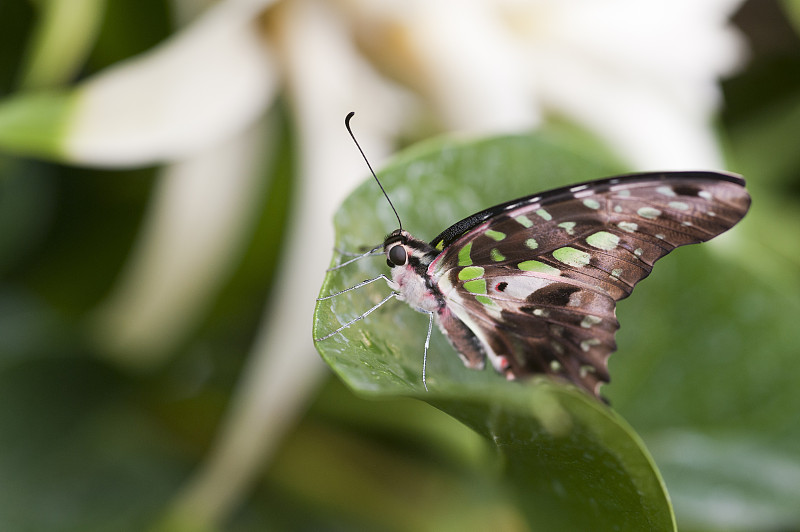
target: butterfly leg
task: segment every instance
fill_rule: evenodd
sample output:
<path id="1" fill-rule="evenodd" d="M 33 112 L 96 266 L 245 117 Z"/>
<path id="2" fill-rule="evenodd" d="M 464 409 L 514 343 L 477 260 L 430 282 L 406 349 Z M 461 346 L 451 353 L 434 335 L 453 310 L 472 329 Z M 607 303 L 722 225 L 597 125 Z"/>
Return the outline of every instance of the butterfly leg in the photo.
<path id="1" fill-rule="evenodd" d="M 347 292 L 360 288 L 364 286 L 380 279 L 384 280 L 391 285 L 392 281 L 384 275 L 382 274 L 374 278 L 366 280 L 353 286 L 335 293 L 325 296 L 317 298 L 317 301 L 327 300 Z"/>
<path id="2" fill-rule="evenodd" d="M 432 329 L 434 313 L 435 312 L 431 311 L 426 313 L 429 315 L 429 324 L 425 343 L 424 348 L 423 360 L 422 375 L 422 379 L 423 385 L 426 391 L 428 391 L 426 380 L 426 369 L 427 355 Z"/>
<path id="3" fill-rule="evenodd" d="M 328 272 L 336 270 L 359 260 L 366 257 L 371 256 L 383 255 L 382 248 L 383 244 L 376 246 L 364 253 L 358 254 L 337 249 L 336 251 L 342 255 L 347 256 L 354 257 L 349 260 L 327 269 Z"/>
<path id="4" fill-rule="evenodd" d="M 368 250 L 365 246 L 360 246 L 359 251 L 350 251 L 345 249 L 339 248 L 334 248 L 334 251 L 338 253 L 343 256 L 356 257 L 370 253 L 380 249 L 384 246 L 381 244 L 375 246 Z"/>
<path id="5" fill-rule="evenodd" d="M 390 299 L 398 295 L 398 292 L 392 292 L 377 304 L 359 316 L 351 320 L 330 333 L 322 337 L 313 339 L 316 341 L 322 341 L 333 336 L 350 326 L 354 323 L 367 317 L 371 313 L 388 301 Z M 328 298 L 320 298 L 324 300 Z M 333 297 L 332 295 L 327 297 Z M 349 290 L 357 287 L 354 287 Z"/>

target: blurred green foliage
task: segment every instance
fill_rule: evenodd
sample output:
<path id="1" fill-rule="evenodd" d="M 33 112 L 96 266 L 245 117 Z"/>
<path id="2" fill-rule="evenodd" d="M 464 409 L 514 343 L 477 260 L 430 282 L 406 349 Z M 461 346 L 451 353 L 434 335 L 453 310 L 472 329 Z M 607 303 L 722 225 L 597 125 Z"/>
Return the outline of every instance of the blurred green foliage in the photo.
<path id="1" fill-rule="evenodd" d="M 0 528 L 4 530 L 143 530 L 157 521 L 211 445 L 253 339 L 279 257 L 294 167 L 292 126 L 288 112 L 280 103 L 282 156 L 262 179 L 270 190 L 244 257 L 193 335 L 173 352 L 170 363 L 144 374 L 117 367 L 87 339 L 90 313 L 112 286 L 129 255 L 152 190 L 156 168 L 121 171 L 88 170 L 0 154 Z M 800 528 L 800 423 L 796 420 L 800 401 L 800 333 L 794 322 L 800 311 L 800 153 L 795 147 L 800 124 L 800 43 L 796 31 L 796 2 L 747 2 L 735 20 L 751 40 L 752 57 L 741 73 L 722 83 L 726 101 L 719 126 L 731 170 L 745 174 L 754 199 L 752 212 L 726 241 L 708 251 L 701 246 L 680 250 L 660 263 L 653 276 L 619 307 L 619 352 L 610 359 L 614 383 L 607 392 L 620 415 L 640 434 L 663 474 L 682 530 L 790 530 Z M 455 530 L 472 529 L 523 530 L 530 526 L 515 500 L 524 484 L 503 476 L 503 461 L 481 437 L 440 411 L 418 401 L 397 397 L 376 402 L 356 397 L 336 379 L 328 379 L 282 444 L 226 530 Z M 73 57 L 78 79 L 156 45 L 173 30 L 168 1 L 115 0 L 107 4 L 84 57 Z M 0 1 L 0 96 L 21 95 L 40 2 Z M 454 190 L 398 181 L 395 201 L 408 206 L 419 194 L 446 198 Z M 393 227 L 391 213 L 377 202 L 375 226 Z M 780 6 L 793 7 L 795 26 Z M 475 206 L 492 204 L 476 195 Z M 419 235 L 430 237 L 439 231 L 425 229 Z"/>

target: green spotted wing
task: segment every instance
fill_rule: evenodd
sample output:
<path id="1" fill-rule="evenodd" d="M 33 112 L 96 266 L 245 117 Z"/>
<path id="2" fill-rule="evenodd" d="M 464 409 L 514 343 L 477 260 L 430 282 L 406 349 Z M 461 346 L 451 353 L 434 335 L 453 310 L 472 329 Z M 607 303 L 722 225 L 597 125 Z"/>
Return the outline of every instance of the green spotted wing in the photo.
<path id="1" fill-rule="evenodd" d="M 616 347 L 614 335 L 619 326 L 615 313 L 615 302 L 629 296 L 637 282 L 649 275 L 655 262 L 679 246 L 707 241 L 733 227 L 746 214 L 751 201 L 740 176 L 713 172 L 664 172 L 627 175 L 566 187 L 504 203 L 473 215 L 451 226 L 429 244 L 439 252 L 427 268 L 427 275 L 440 291 L 447 308 L 438 314 L 439 324 L 467 365 L 480 368 L 487 357 L 495 369 L 511 379 L 544 373 L 573 383 L 599 397 L 599 385 L 609 380 L 607 360 Z"/>

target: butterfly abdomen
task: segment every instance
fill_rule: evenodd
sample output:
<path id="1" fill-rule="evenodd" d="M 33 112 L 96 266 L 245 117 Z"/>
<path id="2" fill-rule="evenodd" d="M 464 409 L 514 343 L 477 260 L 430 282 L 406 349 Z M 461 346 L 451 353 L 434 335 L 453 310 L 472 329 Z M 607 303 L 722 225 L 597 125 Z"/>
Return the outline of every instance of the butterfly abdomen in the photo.
<path id="1" fill-rule="evenodd" d="M 464 364 L 471 369 L 483 369 L 486 356 L 486 352 L 482 343 L 470 328 L 450 311 L 450 309 L 445 306 L 438 311 L 436 317 L 437 324 L 442 332 L 456 351 Z"/>

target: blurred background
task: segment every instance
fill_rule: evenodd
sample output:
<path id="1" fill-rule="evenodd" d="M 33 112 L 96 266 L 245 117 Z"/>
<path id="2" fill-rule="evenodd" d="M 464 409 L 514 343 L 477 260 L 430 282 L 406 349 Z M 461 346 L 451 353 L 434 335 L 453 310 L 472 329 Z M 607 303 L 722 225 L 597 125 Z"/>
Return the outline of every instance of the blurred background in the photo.
<path id="1" fill-rule="evenodd" d="M 405 530 L 487 528 L 524 531 L 527 525 L 503 497 L 474 481 L 491 469 L 491 452 L 478 436 L 428 405 L 410 400 L 372 402 L 358 398 L 332 377 L 314 350 L 310 333 L 313 305 L 333 248 L 332 216 L 340 202 L 368 174 L 341 121 L 354 110 L 357 135 L 376 169 L 397 149 L 438 134 L 479 135 L 527 131 L 567 122 L 596 137 L 632 170 L 726 168 L 746 176 L 755 206 L 736 237 L 717 251 L 733 272 L 730 287 L 749 289 L 734 311 L 747 326 L 740 336 L 707 340 L 737 355 L 719 363 L 727 377 L 714 382 L 699 413 L 688 398 L 650 399 L 645 386 L 616 392 L 618 410 L 644 436 L 665 476 L 685 530 L 800 530 L 800 385 L 800 333 L 792 326 L 800 310 L 800 1 L 685 0 L 666 2 L 563 0 L 370 1 L 364 0 L 0 0 L 0 528 L 4 530 Z M 732 311 L 710 293 L 709 320 Z M 680 292 L 680 277 L 665 275 L 664 293 Z M 697 294 L 683 295 L 675 305 L 694 305 Z M 662 343 L 683 334 L 678 323 Z M 635 382 L 635 366 L 623 381 Z"/>

